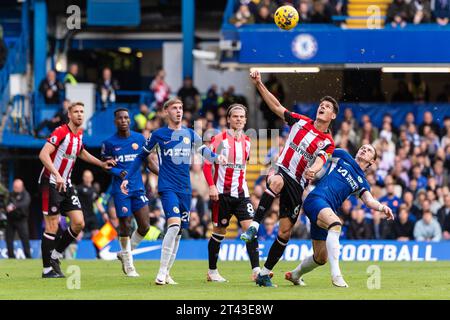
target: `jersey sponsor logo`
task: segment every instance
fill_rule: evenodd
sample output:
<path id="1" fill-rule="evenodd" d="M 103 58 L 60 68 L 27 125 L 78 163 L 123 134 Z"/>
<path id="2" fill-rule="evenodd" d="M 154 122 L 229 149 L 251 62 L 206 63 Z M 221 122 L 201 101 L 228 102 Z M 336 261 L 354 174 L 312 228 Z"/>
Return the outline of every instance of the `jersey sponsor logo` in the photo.
<path id="1" fill-rule="evenodd" d="M 118 162 L 130 162 L 134 161 L 137 156 L 137 154 L 127 154 L 125 155 L 119 155 L 115 157 L 115 161 Z"/>
<path id="2" fill-rule="evenodd" d="M 305 149 L 308 147 L 306 143 L 302 143 L 302 144 L 298 146 L 295 143 L 291 142 L 290 142 L 289 147 L 297 152 L 309 161 L 311 161 L 314 159 L 314 155 L 308 153 Z"/>
<path id="3" fill-rule="evenodd" d="M 163 151 L 164 156 L 168 156 L 173 157 L 173 156 L 178 157 L 186 157 L 190 155 L 191 151 L 191 149 L 184 148 L 180 149 L 179 148 L 175 149 L 167 149 Z"/>
<path id="4" fill-rule="evenodd" d="M 340 166 L 337 170 L 337 172 L 341 174 L 346 180 L 350 185 L 350 188 L 351 186 L 353 192 L 357 190 L 358 189 L 358 185 L 354 179 L 349 173 L 348 170 L 341 167 Z"/>
<path id="5" fill-rule="evenodd" d="M 135 150 L 137 150 L 139 147 L 137 143 L 133 143 L 132 145 L 132 149 Z"/>
<path id="6" fill-rule="evenodd" d="M 70 160 L 75 160 L 77 157 L 71 154 L 63 154 L 62 157 Z"/>
<path id="7" fill-rule="evenodd" d="M 241 164 L 235 164 L 229 163 L 225 165 L 225 167 L 234 169 L 245 170 L 246 166 L 247 165 Z"/>

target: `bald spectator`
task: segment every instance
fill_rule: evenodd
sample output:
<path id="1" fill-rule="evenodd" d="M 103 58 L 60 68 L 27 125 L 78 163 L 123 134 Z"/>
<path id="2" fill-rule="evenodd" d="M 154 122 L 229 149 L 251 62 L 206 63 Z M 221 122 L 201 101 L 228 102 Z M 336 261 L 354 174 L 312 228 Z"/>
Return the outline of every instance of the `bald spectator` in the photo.
<path id="1" fill-rule="evenodd" d="M 29 208 L 31 200 L 30 194 L 27 192 L 21 179 L 16 179 L 13 183 L 13 190 L 10 195 L 7 207 L 6 206 L 7 217 L 6 240 L 9 258 L 15 258 L 14 249 L 14 241 L 16 230 L 21 240 L 22 245 L 26 258 L 31 258 L 28 224 Z"/>
<path id="2" fill-rule="evenodd" d="M 47 72 L 46 78 L 42 80 L 39 87 L 39 91 L 44 98 L 46 104 L 59 104 L 64 87 L 62 83 L 56 79 L 56 75 L 55 71 L 51 70 Z"/>
<path id="3" fill-rule="evenodd" d="M 78 79 L 77 79 L 79 68 L 78 69 L 78 64 L 74 63 L 71 63 L 69 67 L 69 71 L 66 75 L 64 79 L 64 83 L 68 83 L 73 85 L 77 85 L 78 83 Z"/>

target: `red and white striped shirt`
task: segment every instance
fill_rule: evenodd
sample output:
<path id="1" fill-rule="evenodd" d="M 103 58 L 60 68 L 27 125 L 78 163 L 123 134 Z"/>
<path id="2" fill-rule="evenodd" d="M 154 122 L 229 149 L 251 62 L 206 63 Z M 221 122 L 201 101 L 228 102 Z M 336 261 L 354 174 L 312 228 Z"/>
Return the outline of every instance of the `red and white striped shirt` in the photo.
<path id="1" fill-rule="evenodd" d="M 80 129 L 76 134 L 72 132 L 68 125 L 64 124 L 54 130 L 47 140 L 50 143 L 56 147 L 56 149 L 50 156 L 52 160 L 53 164 L 67 184 L 71 185 L 71 174 L 77 158 L 83 148 L 82 137 L 83 132 Z M 56 182 L 56 177 L 44 166 L 38 181 L 41 182 L 42 177 L 49 179 L 50 183 L 55 184 Z"/>
<path id="2" fill-rule="evenodd" d="M 208 163 L 205 164 L 204 169 L 204 174 L 209 186 L 216 185 L 219 194 L 229 195 L 236 198 L 241 196 L 248 197 L 250 196 L 246 180 L 246 164 L 249 159 L 251 142 L 249 137 L 243 134 L 238 139 L 229 134 L 227 130 L 212 138 L 210 147 L 213 152 L 224 155 L 229 160 L 226 166 L 216 163 L 214 165 L 214 176 L 211 180 L 211 171 L 212 165 Z"/>
<path id="3" fill-rule="evenodd" d="M 335 147 L 333 138 L 329 133 L 325 133 L 318 130 L 314 127 L 314 121 L 308 117 L 292 112 L 286 111 L 284 115 L 286 121 L 291 127 L 289 136 L 276 164 L 281 167 L 304 188 L 306 181 L 303 176 L 305 169 L 313 164 L 317 157 L 320 157 L 325 163 L 334 151 Z"/>

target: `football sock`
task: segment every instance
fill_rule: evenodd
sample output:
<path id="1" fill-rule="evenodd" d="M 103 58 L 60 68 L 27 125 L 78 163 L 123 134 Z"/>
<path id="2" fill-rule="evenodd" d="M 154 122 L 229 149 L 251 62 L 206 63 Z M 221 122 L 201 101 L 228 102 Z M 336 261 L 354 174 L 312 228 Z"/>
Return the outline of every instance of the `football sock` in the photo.
<path id="1" fill-rule="evenodd" d="M 55 246 L 55 250 L 60 254 L 62 254 L 67 247 L 77 238 L 78 234 L 73 231 L 70 225 L 64 232 L 61 237 L 57 242 Z"/>
<path id="2" fill-rule="evenodd" d="M 42 259 L 43 263 L 44 273 L 47 273 L 52 270 L 52 269 L 49 262 L 50 260 L 51 253 L 53 250 L 55 246 L 55 242 L 56 234 L 49 233 L 44 231 L 41 243 L 41 251 Z"/>
<path id="3" fill-rule="evenodd" d="M 133 257 L 131 253 L 131 244 L 130 237 L 126 236 L 127 237 L 119 237 L 119 241 L 121 249 L 123 262 L 125 265 L 125 267 L 129 266 L 133 266 Z"/>
<path id="4" fill-rule="evenodd" d="M 167 271 L 170 259 L 175 245 L 175 241 L 181 227 L 177 224 L 173 224 L 169 226 L 168 225 L 167 231 L 164 237 L 162 244 L 161 256 L 159 274 L 167 274 Z"/>
<path id="5" fill-rule="evenodd" d="M 180 231 L 175 239 L 174 249 L 173 250 L 169 261 L 168 270 L 167 270 L 169 274 L 169 272 L 173 265 L 176 258 L 177 252 L 178 250 L 181 237 L 181 228 Z"/>
<path id="6" fill-rule="evenodd" d="M 218 255 L 219 254 L 221 241 L 224 239 L 224 235 L 221 235 L 216 233 L 212 233 L 211 237 L 208 243 L 208 249 L 209 269 L 213 270 L 217 269 L 217 265 Z"/>
<path id="7" fill-rule="evenodd" d="M 260 201 L 254 217 L 253 220 L 259 224 L 257 226 L 253 225 L 251 226 L 255 226 L 258 230 L 259 225 L 262 221 L 263 220 L 265 215 L 270 209 L 274 200 L 277 195 L 269 188 L 267 188 L 263 194 Z"/>
<path id="8" fill-rule="evenodd" d="M 328 230 L 328 236 L 327 234 L 326 244 L 328 256 L 328 259 L 330 263 L 331 269 L 331 273 L 332 277 L 333 277 L 337 276 L 342 274 L 341 273 L 339 266 L 339 253 L 340 249 L 339 240 L 340 232 L 333 230 Z"/>
<path id="9" fill-rule="evenodd" d="M 272 269 L 269 269 L 264 266 L 263 267 L 260 272 L 259 274 L 262 276 L 269 275 L 271 270 Z"/>
<path id="10" fill-rule="evenodd" d="M 267 269 L 272 270 L 273 268 L 280 259 L 283 254 L 285 249 L 288 242 L 288 240 L 284 240 L 279 236 L 277 236 L 277 238 L 273 243 L 269 251 L 269 253 L 266 261 L 264 265 Z"/>
<path id="11" fill-rule="evenodd" d="M 259 245 L 257 240 L 256 237 L 253 241 L 249 242 L 246 243 L 247 252 L 249 257 L 252 269 L 259 267 Z"/>
<path id="12" fill-rule="evenodd" d="M 131 250 L 133 250 L 137 248 L 142 240 L 144 239 L 145 235 L 145 234 L 143 235 L 139 234 L 138 230 L 137 229 L 132 233 L 131 240 Z"/>
<path id="13" fill-rule="evenodd" d="M 300 277 L 305 274 L 320 266 L 320 264 L 316 263 L 313 255 L 306 257 L 293 271 L 293 273 L 299 277 Z"/>

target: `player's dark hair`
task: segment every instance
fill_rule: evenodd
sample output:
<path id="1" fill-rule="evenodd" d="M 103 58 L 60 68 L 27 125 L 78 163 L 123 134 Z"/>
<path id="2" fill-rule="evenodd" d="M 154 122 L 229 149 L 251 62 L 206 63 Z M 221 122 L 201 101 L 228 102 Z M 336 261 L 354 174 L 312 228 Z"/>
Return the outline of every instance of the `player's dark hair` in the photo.
<path id="1" fill-rule="evenodd" d="M 245 117 L 247 118 L 248 110 L 243 104 L 235 103 L 233 104 L 232 104 L 227 108 L 226 115 L 227 118 L 231 116 L 231 112 L 236 109 L 243 109 L 245 113 Z"/>
<path id="2" fill-rule="evenodd" d="M 114 113 L 114 117 L 116 117 L 119 112 L 124 111 L 128 113 L 129 113 L 129 110 L 126 108 L 119 108 L 115 110 Z"/>
<path id="3" fill-rule="evenodd" d="M 170 99 L 164 103 L 163 108 L 164 110 L 171 106 L 172 105 L 176 103 L 179 103 L 183 105 L 182 101 L 180 99 L 176 98 L 171 98 L 173 99 Z"/>
<path id="4" fill-rule="evenodd" d="M 75 102 L 71 104 L 70 104 L 68 108 L 68 109 L 70 112 L 72 108 L 76 106 L 80 106 L 84 107 L 84 103 L 80 102 Z"/>

